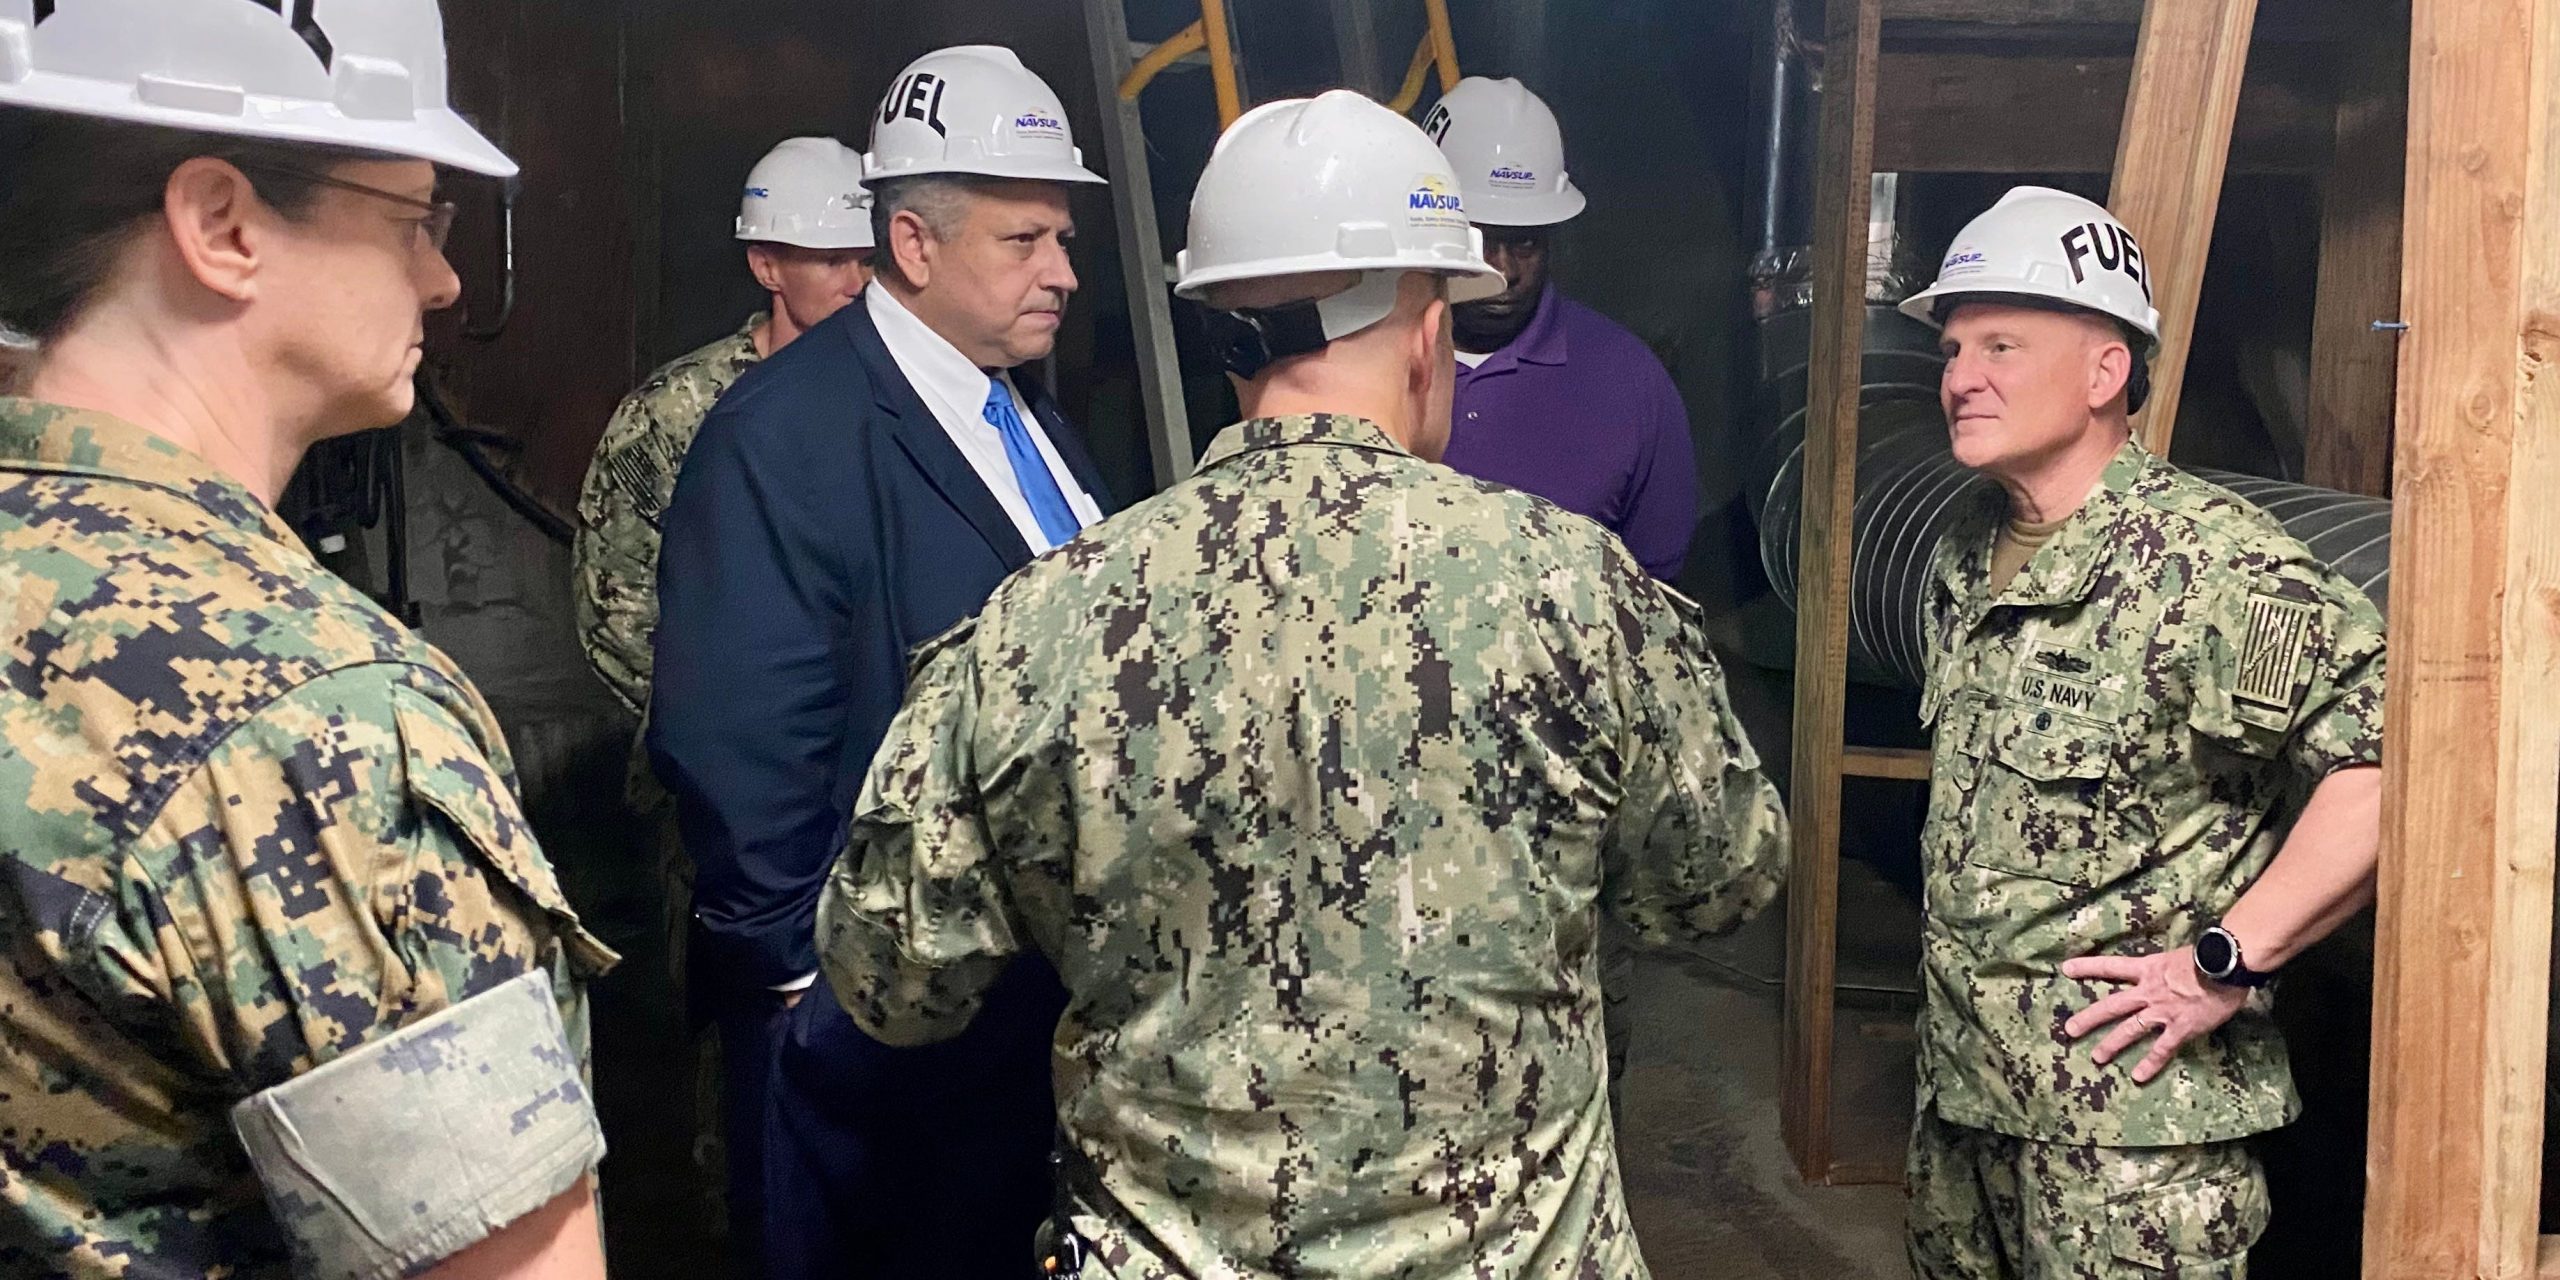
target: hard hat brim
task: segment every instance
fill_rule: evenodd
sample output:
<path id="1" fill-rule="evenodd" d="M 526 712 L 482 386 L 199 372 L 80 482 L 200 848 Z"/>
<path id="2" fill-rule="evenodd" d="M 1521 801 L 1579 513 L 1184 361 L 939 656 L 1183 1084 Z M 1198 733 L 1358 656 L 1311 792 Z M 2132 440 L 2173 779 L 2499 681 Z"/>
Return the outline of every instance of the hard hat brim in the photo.
<path id="1" fill-rule="evenodd" d="M 816 250 L 876 249 L 874 238 L 868 234 L 856 235 L 850 232 L 833 235 L 817 233 L 782 233 L 770 232 L 755 234 L 741 228 L 733 238 L 740 242 L 777 244 Z"/>
<path id="2" fill-rule="evenodd" d="M 2150 349 L 2144 355 L 2156 353 L 2160 342 L 2155 311 L 2148 325 L 2137 319 L 2119 316 L 2105 309 L 2088 305 L 2085 300 L 2062 290 L 2044 288 L 2013 280 L 1982 280 L 1935 285 L 1901 302 L 1896 308 L 1904 315 L 1938 330 L 1944 328 L 1937 315 L 1939 304 L 1948 298 L 1978 298 L 1987 302 L 2007 298 L 2062 304 L 2086 314 L 2130 326 L 2147 340 Z"/>
<path id="3" fill-rule="evenodd" d="M 739 242 L 779 244 L 818 250 L 875 249 L 876 243 L 867 219 L 855 226 L 796 229 L 751 226 L 739 218 L 733 238 Z"/>
<path id="4" fill-rule="evenodd" d="M 223 135 L 381 152 L 493 177 L 515 176 L 519 166 L 449 107 L 422 111 L 405 120 L 352 120 L 328 104 L 251 94 L 242 98 L 239 112 L 230 115 L 140 102 L 130 87 L 88 78 L 39 72 L 0 87 L 0 104 Z"/>
<path id="5" fill-rule="evenodd" d="M 1063 161 L 994 159 L 965 164 L 933 162 L 887 171 L 866 154 L 863 165 L 865 187 L 878 182 L 937 175 L 986 177 L 1006 180 L 1039 181 L 1092 185 L 1108 185 L 1108 180 L 1078 164 Z"/>
<path id="6" fill-rule="evenodd" d="M 1587 198 L 1569 183 L 1558 192 L 1516 195 L 1473 191 L 1464 193 L 1467 216 L 1475 224 L 1491 226 L 1532 227 L 1559 225 L 1580 215 L 1587 208 Z"/>
<path id="7" fill-rule="evenodd" d="M 1195 301 L 1209 288 L 1230 282 L 1348 271 L 1424 272 L 1449 276 L 1450 302 L 1470 302 L 1496 296 L 1507 287 L 1507 280 L 1499 270 L 1482 261 L 1472 263 L 1387 257 L 1348 259 L 1328 254 L 1236 264 L 1186 275 L 1175 287 L 1176 296 Z"/>

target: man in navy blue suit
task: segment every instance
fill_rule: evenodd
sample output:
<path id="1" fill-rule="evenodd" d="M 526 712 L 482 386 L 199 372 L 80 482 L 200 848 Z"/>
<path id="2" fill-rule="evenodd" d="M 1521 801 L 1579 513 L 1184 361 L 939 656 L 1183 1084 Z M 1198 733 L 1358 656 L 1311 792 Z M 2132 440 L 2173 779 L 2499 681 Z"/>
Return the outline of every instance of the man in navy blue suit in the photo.
<path id="1" fill-rule="evenodd" d="M 1055 93 L 1006 49 L 974 45 L 929 53 L 895 80 L 876 117 L 863 175 L 873 193 L 878 279 L 866 294 L 742 377 L 706 419 L 665 515 L 649 753 L 676 799 L 685 846 L 697 868 L 693 983 L 721 1023 L 729 1093 L 732 1215 L 751 1274 L 766 1277 L 944 1277 L 995 1280 L 1022 1272 L 1049 1201 L 1049 1046 L 1065 995 L 1044 961 L 1017 962 L 967 1036 L 926 1049 L 891 1049 L 861 1034 L 818 976 L 812 928 L 816 903 L 866 767 L 904 692 L 908 651 L 976 611 L 1004 576 L 1103 517 L 1107 501 L 1088 455 L 1040 386 L 1008 372 L 1049 354 L 1076 277 L 1068 260 L 1069 184 L 1102 182 L 1083 167 Z"/>

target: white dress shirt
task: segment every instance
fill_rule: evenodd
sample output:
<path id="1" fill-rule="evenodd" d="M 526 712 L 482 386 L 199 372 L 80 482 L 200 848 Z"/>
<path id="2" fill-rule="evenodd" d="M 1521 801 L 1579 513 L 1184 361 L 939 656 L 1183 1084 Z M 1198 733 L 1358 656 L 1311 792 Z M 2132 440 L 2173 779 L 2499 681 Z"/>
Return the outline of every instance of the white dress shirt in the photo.
<path id="1" fill-rule="evenodd" d="M 1006 372 L 989 375 L 897 301 L 886 286 L 877 283 L 863 292 L 866 307 L 891 357 L 1003 509 L 1035 555 L 1052 549 L 1015 473 L 1000 430 L 983 416 L 992 378 L 1005 386 L 1040 455 L 1081 524 L 1088 527 L 1101 521 L 1099 507 L 1059 456 L 1055 445 Z"/>

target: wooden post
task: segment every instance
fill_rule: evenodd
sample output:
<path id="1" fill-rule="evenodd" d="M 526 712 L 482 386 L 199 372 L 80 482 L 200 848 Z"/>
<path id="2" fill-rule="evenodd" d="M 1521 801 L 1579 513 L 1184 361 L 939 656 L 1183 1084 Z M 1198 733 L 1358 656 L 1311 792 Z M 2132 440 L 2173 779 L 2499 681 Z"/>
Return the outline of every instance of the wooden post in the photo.
<path id="1" fill-rule="evenodd" d="M 1880 0 L 1829 0 L 1818 145 L 1813 294 L 1800 541 L 1791 791 L 1794 855 L 1788 888 L 1782 1128 L 1800 1172 L 1809 1182 L 1826 1183 L 1832 1176 L 1831 1111 L 1840 819 L 1855 476 L 1869 237 L 1868 229 L 1880 21 Z"/>
<path id="2" fill-rule="evenodd" d="M 2407 108 L 2408 12 L 2406 4 L 2386 4 L 2342 68 L 2332 164 L 2323 191 L 2318 287 L 2312 336 L 2304 479 L 2312 485 L 2380 497 L 2388 495 L 2393 392 L 2399 346 L 2396 334 L 2375 324 L 2399 320 Z"/>
<path id="3" fill-rule="evenodd" d="M 2110 208 L 2134 233 L 2144 251 L 2164 339 L 2152 367 L 2153 392 L 2136 428 L 2153 454 L 2168 455 L 2191 334 L 2212 235 L 2256 10 L 2256 0 L 2152 0 L 2145 6 L 2111 187 Z"/>
<path id="4" fill-rule="evenodd" d="M 2560 0 L 2415 0 L 2412 25 L 2402 338 L 2399 373 L 2386 776 L 2364 1274 L 2370 1280 L 2533 1276 L 2538 1265 L 2536 1229 L 2552 911 L 2555 800 L 2560 790 L 2560 442 L 2560 75 Z"/>

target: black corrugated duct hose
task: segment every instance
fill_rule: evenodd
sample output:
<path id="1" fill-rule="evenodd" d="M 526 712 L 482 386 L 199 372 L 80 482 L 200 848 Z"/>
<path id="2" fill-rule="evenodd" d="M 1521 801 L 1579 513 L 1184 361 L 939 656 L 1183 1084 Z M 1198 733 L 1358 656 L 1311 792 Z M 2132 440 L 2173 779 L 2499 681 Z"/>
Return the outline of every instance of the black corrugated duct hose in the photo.
<path id="1" fill-rule="evenodd" d="M 1852 675 L 1865 682 L 1918 686 L 1923 674 L 1918 609 L 1931 555 L 1969 492 L 1991 482 L 1961 467 L 1950 455 L 1938 399 L 1937 333 L 1883 305 L 1868 308 L 1863 358 L 1850 631 Z M 1762 324 L 1763 431 L 1753 454 L 1746 492 L 1754 496 L 1764 566 L 1776 593 L 1792 607 L 1796 593 L 1808 314 L 1792 309 Z M 2200 470 L 2194 472 L 2264 509 L 2321 559 L 2388 611 L 2390 503 L 2383 500 L 2230 472 Z"/>

